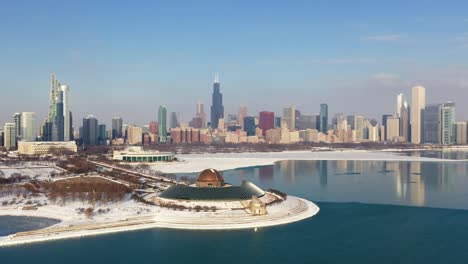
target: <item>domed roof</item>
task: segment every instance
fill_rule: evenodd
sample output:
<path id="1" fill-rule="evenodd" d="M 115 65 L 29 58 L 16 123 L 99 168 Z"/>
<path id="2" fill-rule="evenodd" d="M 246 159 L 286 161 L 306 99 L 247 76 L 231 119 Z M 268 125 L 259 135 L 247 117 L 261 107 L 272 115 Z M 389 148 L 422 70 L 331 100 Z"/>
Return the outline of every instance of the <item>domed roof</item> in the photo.
<path id="1" fill-rule="evenodd" d="M 204 169 L 199 175 L 197 181 L 200 182 L 224 182 L 224 179 L 221 173 L 214 169 Z"/>

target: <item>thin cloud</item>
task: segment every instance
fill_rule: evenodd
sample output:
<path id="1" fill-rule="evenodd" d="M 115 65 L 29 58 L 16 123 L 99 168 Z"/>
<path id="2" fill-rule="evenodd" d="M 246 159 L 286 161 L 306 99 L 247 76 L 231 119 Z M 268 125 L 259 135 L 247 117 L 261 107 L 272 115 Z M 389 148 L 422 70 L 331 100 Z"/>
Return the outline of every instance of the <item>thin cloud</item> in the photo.
<path id="1" fill-rule="evenodd" d="M 397 42 L 401 40 L 402 40 L 403 37 L 401 35 L 397 34 L 390 34 L 386 35 L 377 35 L 361 37 L 361 40 L 367 41 L 382 42 Z"/>

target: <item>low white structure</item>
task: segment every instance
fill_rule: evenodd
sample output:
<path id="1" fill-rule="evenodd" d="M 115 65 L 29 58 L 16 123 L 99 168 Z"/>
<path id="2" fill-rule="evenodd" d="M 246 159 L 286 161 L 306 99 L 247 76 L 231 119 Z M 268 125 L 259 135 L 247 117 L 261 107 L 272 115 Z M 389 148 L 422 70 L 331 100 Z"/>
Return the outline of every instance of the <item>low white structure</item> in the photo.
<path id="1" fill-rule="evenodd" d="M 25 155 L 42 155 L 54 153 L 59 153 L 68 152 L 77 153 L 77 146 L 75 141 L 61 142 L 34 142 L 18 141 L 18 153 Z"/>
<path id="2" fill-rule="evenodd" d="M 144 151 L 142 147 L 130 147 L 122 151 L 113 151 L 113 159 L 116 160 L 132 162 L 156 162 L 173 161 L 175 157 L 174 153 L 167 152 L 151 151 Z"/>

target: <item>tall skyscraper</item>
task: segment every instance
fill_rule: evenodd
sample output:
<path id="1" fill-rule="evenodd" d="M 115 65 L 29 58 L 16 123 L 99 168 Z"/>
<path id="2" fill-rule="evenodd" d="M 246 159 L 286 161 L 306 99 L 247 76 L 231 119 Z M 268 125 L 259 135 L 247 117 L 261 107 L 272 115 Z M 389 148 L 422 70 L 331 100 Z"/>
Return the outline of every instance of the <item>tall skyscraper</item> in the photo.
<path id="1" fill-rule="evenodd" d="M 326 104 L 321 104 L 320 107 L 320 118 L 319 131 L 326 134 L 328 131 L 328 105 Z"/>
<path id="2" fill-rule="evenodd" d="M 4 147 L 8 150 L 12 150 L 16 149 L 17 145 L 16 132 L 16 127 L 15 123 L 5 123 L 4 130 Z"/>
<path id="3" fill-rule="evenodd" d="M 213 87 L 212 101 L 211 112 L 211 127 L 215 129 L 217 129 L 218 128 L 219 120 L 220 119 L 224 118 L 224 108 L 223 104 L 222 95 L 220 92 L 220 84 L 219 79 L 217 73 L 215 76 Z"/>
<path id="4" fill-rule="evenodd" d="M 282 119 L 286 124 L 288 128 L 290 131 L 295 130 L 296 116 L 296 110 L 294 105 L 291 106 L 283 109 L 283 114 Z"/>
<path id="5" fill-rule="evenodd" d="M 432 104 L 426 106 L 423 112 L 422 128 L 422 132 L 423 136 L 422 139 L 422 143 L 437 144 L 441 143 L 441 104 Z"/>
<path id="6" fill-rule="evenodd" d="M 37 134 L 36 131 L 36 114 L 32 112 L 24 112 L 22 113 L 21 114 L 21 140 L 26 141 L 36 141 Z"/>
<path id="7" fill-rule="evenodd" d="M 315 115 L 307 115 L 301 114 L 303 115 L 300 115 L 298 123 L 298 129 L 300 130 L 313 129 L 317 129 L 317 123 L 316 125 L 317 116 Z"/>
<path id="8" fill-rule="evenodd" d="M 94 116 L 90 115 L 88 117 L 83 119 L 82 133 L 81 135 L 83 142 L 84 145 L 98 145 L 98 139 L 99 135 L 98 126 L 98 120 Z"/>
<path id="9" fill-rule="evenodd" d="M 122 118 L 120 117 L 114 117 L 112 120 L 112 139 L 121 138 L 123 138 L 122 130 L 123 122 Z"/>
<path id="10" fill-rule="evenodd" d="M 170 127 L 171 129 L 174 128 L 178 127 L 180 125 L 179 118 L 179 113 L 173 112 L 171 112 L 170 123 Z"/>
<path id="11" fill-rule="evenodd" d="M 244 119 L 247 115 L 248 114 L 247 107 L 243 105 L 241 105 L 239 109 L 238 116 L 238 122 L 242 129 L 243 127 L 244 129 Z"/>
<path id="12" fill-rule="evenodd" d="M 158 112 L 158 126 L 159 124 L 158 130 L 159 138 L 159 142 L 166 142 L 167 140 L 167 108 L 164 106 L 160 106 Z"/>
<path id="13" fill-rule="evenodd" d="M 55 75 L 56 74 L 51 74 L 50 102 L 48 116 L 44 125 L 41 130 L 41 137 L 43 141 L 68 141 L 72 140 L 73 136 L 72 125 L 72 114 L 70 110 L 70 106 L 69 95 L 70 90 L 69 86 L 60 84 Z"/>
<path id="14" fill-rule="evenodd" d="M 13 119 L 15 124 L 15 132 L 14 132 L 16 140 L 15 138 L 15 140 L 18 141 L 21 139 L 21 126 L 22 128 L 21 122 L 22 118 L 21 117 L 21 113 L 16 113 L 13 115 Z"/>
<path id="15" fill-rule="evenodd" d="M 98 127 L 98 137 L 99 145 L 106 145 L 107 143 L 107 136 L 106 125 L 104 124 L 99 124 Z"/>
<path id="16" fill-rule="evenodd" d="M 274 112 L 265 111 L 261 111 L 259 115 L 260 120 L 259 121 L 259 128 L 263 130 L 262 131 L 263 136 L 265 136 L 267 130 L 275 128 L 274 127 L 275 118 L 274 116 Z"/>
<path id="17" fill-rule="evenodd" d="M 425 88 L 421 86 L 416 86 L 412 88 L 411 116 L 411 143 L 415 144 L 419 144 L 423 141 L 421 140 L 422 134 L 422 111 L 424 110 L 426 102 L 425 101 Z"/>
<path id="18" fill-rule="evenodd" d="M 396 117 L 401 118 L 401 110 L 406 101 L 406 99 L 403 93 L 399 93 L 397 96 L 397 100 L 396 104 L 395 115 Z"/>
<path id="19" fill-rule="evenodd" d="M 275 116 L 275 128 L 281 128 L 282 118 L 277 116 L 276 118 Z"/>
<path id="20" fill-rule="evenodd" d="M 65 141 L 69 141 L 73 138 L 72 131 L 72 127 L 69 97 L 70 89 L 68 85 L 61 85 L 60 87 L 60 91 L 62 94 L 62 98 L 63 110 L 61 114 L 63 115 L 63 140 Z"/>
<path id="21" fill-rule="evenodd" d="M 442 141 L 441 143 L 445 145 L 454 144 L 455 142 L 455 103 L 453 102 L 447 102 L 442 105 L 441 111 Z"/>
<path id="22" fill-rule="evenodd" d="M 399 118 L 395 116 L 389 116 L 391 117 L 387 117 L 386 121 L 385 132 L 385 140 L 390 141 L 396 141 L 400 138 L 399 133 L 400 129 L 399 128 Z"/>
<path id="23" fill-rule="evenodd" d="M 201 124 L 200 128 L 205 127 L 206 127 L 206 115 L 204 111 L 204 107 L 203 103 L 199 101 L 197 104 L 196 118 L 201 122 Z"/>
<path id="24" fill-rule="evenodd" d="M 410 136 L 410 111 L 409 106 L 406 100 L 405 100 L 402 105 L 400 109 L 399 116 L 396 117 L 399 117 L 400 127 L 399 125 L 400 131 L 400 137 L 401 137 L 407 142 L 411 141 Z"/>

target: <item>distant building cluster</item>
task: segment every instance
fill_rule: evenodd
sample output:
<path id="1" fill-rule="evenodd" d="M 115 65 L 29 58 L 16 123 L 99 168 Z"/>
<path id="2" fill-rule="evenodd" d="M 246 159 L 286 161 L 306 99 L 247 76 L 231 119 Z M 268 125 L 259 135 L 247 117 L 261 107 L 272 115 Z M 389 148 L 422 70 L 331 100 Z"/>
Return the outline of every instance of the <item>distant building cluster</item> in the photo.
<path id="1" fill-rule="evenodd" d="M 271 111 L 266 110 L 255 114 L 249 114 L 247 106 L 241 106 L 238 112 L 225 115 L 221 85 L 217 74 L 213 84 L 212 102 L 210 110 L 210 119 L 206 116 L 203 103 L 197 102 L 195 116 L 187 123 L 182 123 L 177 112 L 168 113 L 166 106 L 158 106 L 157 121 L 152 121 L 147 125 L 124 124 L 122 117 L 112 117 L 112 127 L 108 129 L 105 124 L 100 124 L 95 116 L 90 115 L 83 119 L 78 130 L 74 130 L 70 105 L 70 87 L 59 82 L 53 73 L 51 79 L 49 112 L 44 124 L 37 129 L 37 118 L 34 112 L 14 113 L 12 122 L 5 123 L 2 132 L 0 129 L 0 145 L 9 150 L 16 150 L 21 142 L 54 142 L 74 142 L 83 147 L 97 145 L 130 145 L 139 146 L 159 144 L 261 143 L 288 144 L 303 142 L 348 143 L 373 142 L 403 142 L 415 144 L 435 144 L 440 145 L 467 144 L 467 122 L 457 121 L 455 113 L 455 103 L 426 104 L 426 89 L 421 86 L 412 87 L 410 103 L 402 92 L 397 95 L 394 113 L 383 115 L 381 121 L 359 115 L 346 115 L 342 113 L 329 114 L 329 106 L 325 103 L 321 104 L 318 113 L 308 114 L 302 112 L 293 105 L 284 108 L 280 116 Z"/>

